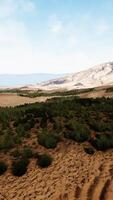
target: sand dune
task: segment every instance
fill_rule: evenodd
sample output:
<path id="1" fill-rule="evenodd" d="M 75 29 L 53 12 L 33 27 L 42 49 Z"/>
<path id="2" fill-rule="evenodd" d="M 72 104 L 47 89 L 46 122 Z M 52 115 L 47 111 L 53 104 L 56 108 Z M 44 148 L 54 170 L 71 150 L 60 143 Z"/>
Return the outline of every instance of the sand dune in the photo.
<path id="1" fill-rule="evenodd" d="M 113 200 L 113 149 L 106 152 L 97 152 L 92 156 L 85 153 L 83 149 L 83 145 L 80 145 L 70 141 L 66 141 L 65 144 L 61 142 L 55 150 L 47 150 L 53 156 L 54 160 L 52 165 L 46 169 L 41 169 L 35 165 L 37 164 L 33 159 L 31 162 L 27 174 L 20 178 L 16 178 L 11 175 L 10 170 L 5 175 L 0 177 L 0 200 L 60 200 Z M 38 146 L 36 150 L 43 152 L 46 150 L 42 147 Z"/>

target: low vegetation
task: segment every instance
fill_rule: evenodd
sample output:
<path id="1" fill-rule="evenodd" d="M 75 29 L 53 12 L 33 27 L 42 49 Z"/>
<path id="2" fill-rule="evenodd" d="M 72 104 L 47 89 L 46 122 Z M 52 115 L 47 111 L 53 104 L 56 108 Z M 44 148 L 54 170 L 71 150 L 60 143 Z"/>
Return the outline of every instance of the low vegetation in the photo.
<path id="1" fill-rule="evenodd" d="M 58 135 L 53 133 L 49 133 L 45 132 L 47 133 L 44 132 L 42 134 L 41 132 L 38 136 L 38 140 L 39 144 L 47 148 L 55 148 L 56 147 L 58 142 L 59 142 L 60 139 Z"/>
<path id="2" fill-rule="evenodd" d="M 34 92 L 32 91 L 18 91 L 18 95 L 23 97 L 36 98 L 34 97 L 46 96 L 44 97 L 49 96 L 71 96 L 80 94 L 89 92 L 94 91 L 94 88 L 90 88 L 92 89 L 79 89 L 68 91 L 69 90 L 62 91 L 50 92 L 46 92 L 39 90 Z"/>
<path id="3" fill-rule="evenodd" d="M 112 92 L 113 92 L 113 87 L 110 87 L 106 89 L 106 91 L 107 93 Z"/>
<path id="4" fill-rule="evenodd" d="M 73 120 L 71 120 L 66 126 L 66 132 L 64 134 L 65 137 L 68 138 L 75 140 L 77 142 L 84 142 L 89 140 L 90 138 L 90 132 L 86 125 L 82 124 L 80 124 L 80 123 Z"/>
<path id="5" fill-rule="evenodd" d="M 29 162 L 27 159 L 23 158 L 17 161 L 13 161 L 12 166 L 12 174 L 15 176 L 19 176 L 17 177 L 22 176 L 27 172 L 27 169 Z"/>
<path id="6" fill-rule="evenodd" d="M 44 168 L 49 167 L 47 166 L 51 165 L 52 161 L 52 157 L 48 154 L 41 154 L 43 155 L 39 155 L 38 158 L 37 163 L 39 167 Z"/>
<path id="7" fill-rule="evenodd" d="M 93 154 L 93 151 L 99 150 L 104 151 L 110 148 L 113 148 L 113 99 L 108 98 L 86 99 L 82 99 L 78 97 L 68 96 L 69 97 L 54 98 L 50 100 L 45 103 L 37 103 L 26 105 L 19 106 L 12 108 L 0 108 L 0 152 L 3 158 L 5 154 L 10 155 L 10 159 L 12 159 L 12 165 L 11 170 L 13 175 L 17 176 L 21 176 L 26 173 L 28 165 L 30 159 L 38 159 L 37 163 L 40 167 L 44 167 L 48 166 L 52 163 L 52 159 L 50 159 L 46 156 L 37 156 L 39 155 L 36 151 L 38 145 L 42 145 L 45 150 L 51 148 L 56 148 L 60 141 L 65 142 L 65 140 L 72 140 L 80 143 L 87 142 L 91 147 L 83 150 L 89 154 Z"/>
<path id="8" fill-rule="evenodd" d="M 85 147 L 84 150 L 87 154 L 92 155 L 95 153 L 94 149 L 91 147 Z"/>
<path id="9" fill-rule="evenodd" d="M 0 162 L 0 175 L 3 175 L 7 170 L 7 164 L 4 162 Z"/>

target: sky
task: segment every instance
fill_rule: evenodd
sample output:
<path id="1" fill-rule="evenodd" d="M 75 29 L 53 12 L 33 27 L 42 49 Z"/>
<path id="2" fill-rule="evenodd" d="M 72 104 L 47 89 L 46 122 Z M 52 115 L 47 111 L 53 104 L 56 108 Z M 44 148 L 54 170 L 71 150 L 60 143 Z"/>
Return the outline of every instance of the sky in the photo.
<path id="1" fill-rule="evenodd" d="M 0 0 L 0 74 L 46 73 L 71 73 L 87 69 L 87 68 L 97 64 L 106 62 L 113 61 L 113 0 L 74 0 Z"/>

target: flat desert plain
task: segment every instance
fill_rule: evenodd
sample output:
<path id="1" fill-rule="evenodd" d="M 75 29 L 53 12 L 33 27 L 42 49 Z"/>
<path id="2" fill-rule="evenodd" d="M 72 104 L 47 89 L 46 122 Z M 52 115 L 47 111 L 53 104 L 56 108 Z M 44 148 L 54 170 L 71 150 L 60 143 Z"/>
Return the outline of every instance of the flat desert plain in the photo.
<path id="1" fill-rule="evenodd" d="M 38 97 L 34 98 L 24 97 L 18 96 L 17 94 L 9 93 L 4 93 L 0 94 L 0 106 L 3 107 L 10 107 L 10 106 L 12 107 L 20 105 L 32 103 L 39 102 L 45 102 L 46 100 L 52 98 L 50 97 Z"/>

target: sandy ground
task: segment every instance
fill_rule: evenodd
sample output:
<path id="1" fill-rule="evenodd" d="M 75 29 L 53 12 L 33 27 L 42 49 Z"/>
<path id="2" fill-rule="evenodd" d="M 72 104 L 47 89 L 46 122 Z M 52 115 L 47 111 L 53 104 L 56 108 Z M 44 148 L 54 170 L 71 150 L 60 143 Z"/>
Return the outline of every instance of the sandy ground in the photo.
<path id="1" fill-rule="evenodd" d="M 7 107 L 5 106 L 10 107 L 10 106 L 13 107 L 18 105 L 22 105 L 28 103 L 43 102 L 47 101 L 45 100 L 52 98 L 50 97 L 40 97 L 32 98 L 17 96 L 17 94 L 7 93 L 3 93 L 5 94 L 0 94 L 0 106 L 3 107 Z"/>
<path id="2" fill-rule="evenodd" d="M 30 164 L 28 169 L 27 174 L 22 177 L 18 178 L 13 177 L 10 172 L 10 169 L 5 175 L 0 177 L 0 200 L 113 200 L 113 150 L 108 151 L 103 153 L 101 152 L 97 152 L 93 155 L 88 155 L 83 151 L 83 146 L 71 141 L 68 141 L 64 143 L 59 143 L 58 147 L 54 150 L 46 150 L 47 151 L 53 156 L 54 160 L 51 166 L 46 169 L 41 169 L 36 166 L 36 161 L 32 160 Z M 41 147 L 37 147 L 37 150 L 44 151 L 45 149 Z"/>

